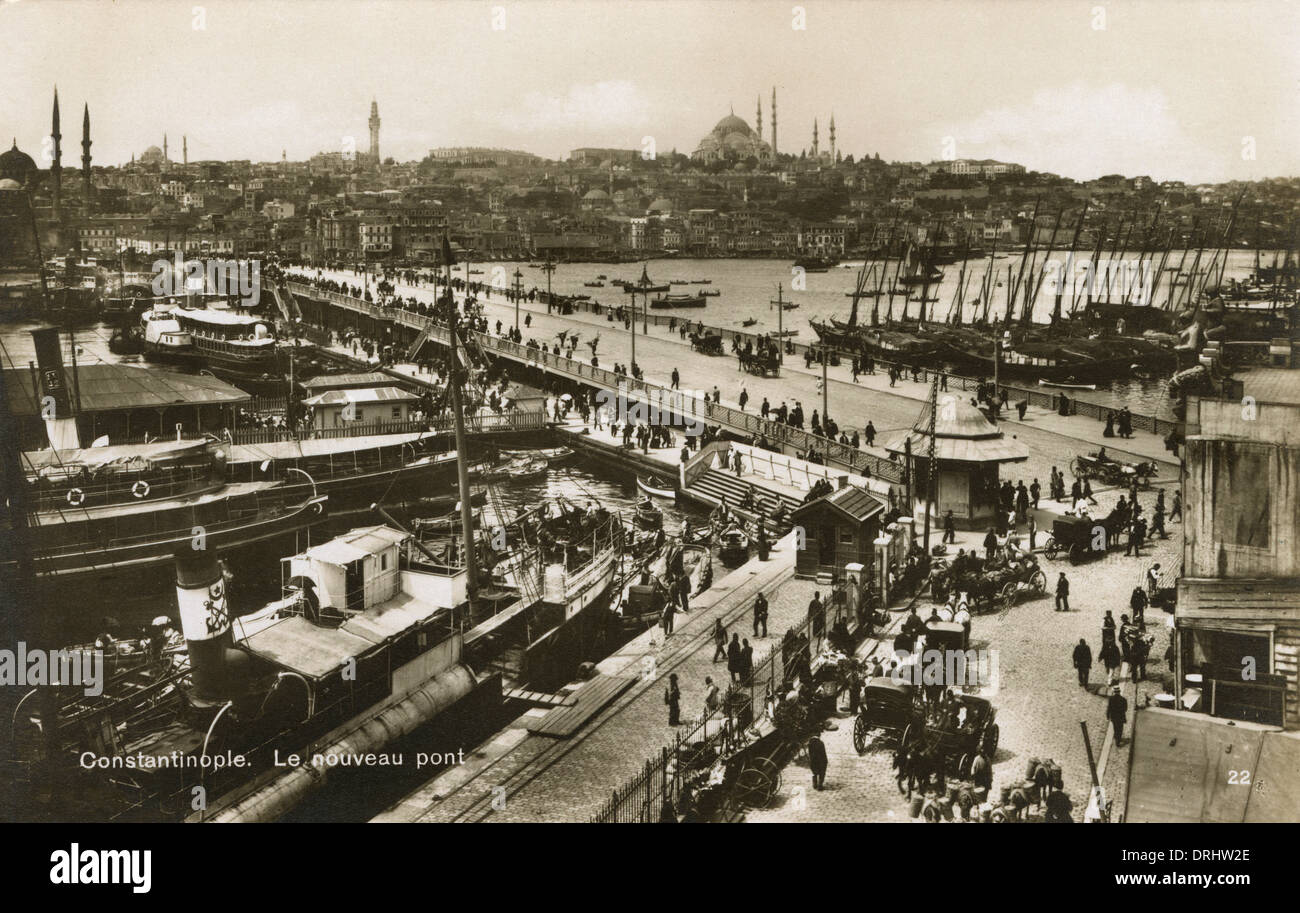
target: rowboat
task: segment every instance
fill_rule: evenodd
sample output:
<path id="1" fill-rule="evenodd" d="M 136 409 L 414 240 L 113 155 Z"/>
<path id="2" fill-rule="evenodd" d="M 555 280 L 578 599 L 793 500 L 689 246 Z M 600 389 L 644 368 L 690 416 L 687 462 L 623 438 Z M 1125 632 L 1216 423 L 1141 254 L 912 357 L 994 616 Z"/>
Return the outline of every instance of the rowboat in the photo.
<path id="1" fill-rule="evenodd" d="M 1068 389 L 1090 390 L 1095 391 L 1097 388 L 1096 384 L 1076 384 L 1052 382 L 1046 380 L 1040 379 L 1037 384 L 1042 387 L 1046 387 Z"/>
<path id="2" fill-rule="evenodd" d="M 749 537 L 740 527 L 733 526 L 723 532 L 719 537 L 720 550 L 719 557 L 725 563 L 740 563 L 748 559 Z"/>
<path id="3" fill-rule="evenodd" d="M 556 447 L 551 448 L 512 450 L 501 450 L 500 455 L 506 459 L 517 459 L 544 460 L 550 463 L 560 462 L 575 454 L 571 447 Z"/>
<path id="4" fill-rule="evenodd" d="M 675 491 L 668 482 L 654 477 L 647 479 L 637 477 L 636 483 L 639 490 L 653 496 L 665 498 L 675 498 Z"/>

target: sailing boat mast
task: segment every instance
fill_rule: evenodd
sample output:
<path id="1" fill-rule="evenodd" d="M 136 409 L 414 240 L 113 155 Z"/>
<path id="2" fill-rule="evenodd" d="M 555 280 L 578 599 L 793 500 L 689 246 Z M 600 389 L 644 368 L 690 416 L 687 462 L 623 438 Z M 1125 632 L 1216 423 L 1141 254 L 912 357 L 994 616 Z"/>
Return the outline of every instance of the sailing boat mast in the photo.
<path id="1" fill-rule="evenodd" d="M 462 385 L 466 379 L 469 368 L 468 354 L 462 366 L 460 355 L 456 305 L 451 289 L 451 268 L 454 261 L 448 238 L 444 233 L 443 246 L 443 258 L 446 271 L 447 301 L 446 317 L 449 334 L 450 356 L 448 383 L 453 420 L 462 533 L 463 558 L 467 573 L 467 594 L 470 618 L 474 619 L 478 590 L 478 565 L 475 547 L 473 516 L 468 470 L 468 453 L 466 445 L 462 396 Z M 469 294 L 467 281 L 466 300 Z"/>
<path id="2" fill-rule="evenodd" d="M 1061 275 L 1058 280 L 1051 318 L 1051 324 L 1055 325 L 1062 319 L 1061 308 L 1065 284 L 1073 279 L 1073 262 L 1081 232 L 1088 209 L 1089 201 L 1085 199 L 1083 207 L 1078 217 L 1073 235 L 1069 252 Z"/>

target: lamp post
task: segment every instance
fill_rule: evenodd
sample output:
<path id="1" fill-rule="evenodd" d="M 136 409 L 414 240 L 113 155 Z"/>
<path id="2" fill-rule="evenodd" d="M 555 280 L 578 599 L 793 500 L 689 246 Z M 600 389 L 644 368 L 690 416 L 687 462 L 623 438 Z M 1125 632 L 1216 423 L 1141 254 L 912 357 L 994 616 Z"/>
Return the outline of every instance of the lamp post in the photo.
<path id="1" fill-rule="evenodd" d="M 636 311 L 635 307 L 636 295 L 639 291 L 643 295 L 645 308 L 648 312 L 648 296 L 651 291 L 662 292 L 667 291 L 669 286 L 655 286 L 648 276 L 647 266 L 643 263 L 643 273 L 639 280 L 631 286 L 624 286 L 624 291 L 632 295 L 632 312 L 629 324 L 631 331 L 631 363 L 628 368 L 630 373 L 635 367 L 635 335 Z M 648 323 L 643 328 L 643 333 L 647 331 Z M 648 321 L 648 316 L 644 319 Z"/>
<path id="2" fill-rule="evenodd" d="M 541 268 L 547 274 L 547 313 L 550 314 L 552 309 L 552 288 L 551 281 L 552 275 L 556 268 L 555 264 L 549 255 Z"/>
<path id="3" fill-rule="evenodd" d="M 514 327 L 517 333 L 519 329 L 519 314 L 520 302 L 522 295 L 522 281 L 523 275 L 521 271 L 517 268 L 514 274 L 515 284 L 514 283 L 515 301 L 515 314 Z"/>

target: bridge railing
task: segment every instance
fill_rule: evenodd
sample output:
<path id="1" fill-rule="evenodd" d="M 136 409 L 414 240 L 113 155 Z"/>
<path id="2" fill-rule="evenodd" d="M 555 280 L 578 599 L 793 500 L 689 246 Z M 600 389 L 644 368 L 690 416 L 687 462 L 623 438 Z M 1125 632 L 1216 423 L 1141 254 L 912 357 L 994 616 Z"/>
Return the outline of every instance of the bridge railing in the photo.
<path id="1" fill-rule="evenodd" d="M 892 482 L 901 482 L 901 467 L 891 461 L 827 438 L 816 436 L 797 428 L 718 403 L 687 397 L 681 401 L 691 417 L 721 425 L 775 445 L 791 446 L 803 453 L 815 452 L 823 458 L 864 476 L 877 476 Z M 531 347 L 485 333 L 473 332 L 468 335 L 482 348 L 581 382 L 624 391 L 630 399 L 639 394 L 658 403 L 671 402 L 678 391 L 537 348 Z M 369 316 L 396 321 L 427 333 L 430 340 L 446 346 L 449 342 L 449 334 L 446 328 L 427 317 L 396 308 L 383 308 L 339 293 L 319 290 L 291 282 L 294 292 L 317 297 Z"/>

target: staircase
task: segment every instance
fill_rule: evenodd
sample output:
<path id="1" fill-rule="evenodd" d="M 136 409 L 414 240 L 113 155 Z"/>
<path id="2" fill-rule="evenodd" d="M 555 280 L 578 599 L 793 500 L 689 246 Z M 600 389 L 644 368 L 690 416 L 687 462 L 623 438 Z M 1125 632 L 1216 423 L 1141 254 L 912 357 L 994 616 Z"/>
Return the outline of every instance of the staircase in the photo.
<path id="1" fill-rule="evenodd" d="M 743 510 L 739 506 L 752 484 L 755 489 L 755 504 L 762 508 L 765 518 L 764 525 L 771 539 L 780 538 L 791 529 L 790 515 L 803 502 L 794 496 L 765 488 L 761 477 L 737 477 L 731 472 L 710 468 L 698 477 L 685 491 L 697 500 L 716 505 L 725 498 L 728 508 L 740 517 L 752 528 L 757 516 L 757 510 Z M 773 519 L 778 499 L 785 504 L 787 519 L 778 525 Z"/>

